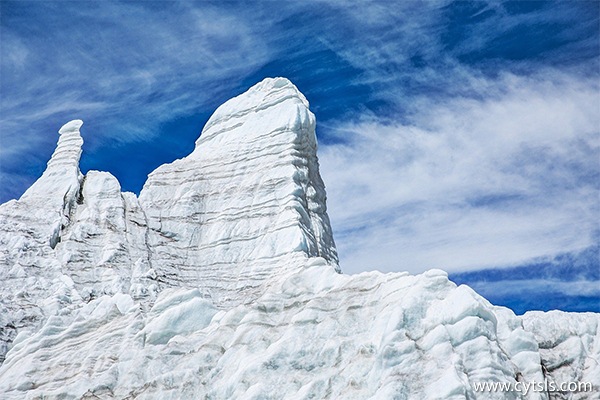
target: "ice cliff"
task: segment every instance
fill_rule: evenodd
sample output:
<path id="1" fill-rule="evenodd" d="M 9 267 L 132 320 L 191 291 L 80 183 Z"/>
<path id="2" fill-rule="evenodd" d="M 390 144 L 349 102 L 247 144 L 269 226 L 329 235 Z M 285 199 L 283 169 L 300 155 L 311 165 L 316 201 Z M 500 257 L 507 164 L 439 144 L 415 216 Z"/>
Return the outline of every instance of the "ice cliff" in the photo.
<path id="1" fill-rule="evenodd" d="M 122 192 L 118 180 L 107 172 L 89 171 L 84 177 L 79 170 L 82 121 L 71 121 L 61 128 L 58 145 L 43 175 L 19 200 L 0 205 L 0 399 L 60 398 L 65 399 L 199 399 L 300 399 L 319 398 L 342 399 L 551 399 L 555 398 L 600 399 L 600 316 L 592 313 L 531 312 L 519 317 L 506 308 L 493 306 L 467 286 L 455 286 L 443 271 L 433 270 L 420 275 L 368 273 L 350 276 L 340 274 L 335 246 L 326 210 L 324 185 L 318 171 L 314 117 L 304 96 L 285 78 L 266 79 L 218 108 L 206 125 L 191 155 L 153 171 L 139 196 Z M 546 382 L 592 382 L 594 391 L 566 393 L 542 391 L 478 392 L 477 382 Z"/>

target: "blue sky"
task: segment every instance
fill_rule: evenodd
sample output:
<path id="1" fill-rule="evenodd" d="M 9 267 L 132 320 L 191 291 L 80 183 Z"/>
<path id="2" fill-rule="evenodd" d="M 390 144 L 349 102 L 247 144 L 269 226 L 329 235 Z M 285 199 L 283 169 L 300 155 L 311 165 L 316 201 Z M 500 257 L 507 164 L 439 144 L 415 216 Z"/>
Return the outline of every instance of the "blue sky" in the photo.
<path id="1" fill-rule="evenodd" d="M 43 171 L 56 143 L 58 127 L 70 119 L 83 118 L 84 154 L 80 163 L 84 172 L 90 169 L 110 171 L 120 180 L 123 189 L 139 193 L 148 173 L 158 166 L 188 154 L 208 117 L 217 106 L 268 76 L 286 76 L 306 95 L 316 116 L 321 170 L 328 192 L 328 205 L 343 270 L 350 273 L 373 269 L 418 272 L 434 267 L 449 270 L 456 281 L 469 283 L 493 301 L 519 310 L 556 308 L 600 311 L 599 259 L 600 217 L 600 3 L 596 1 L 550 2 L 412 2 L 366 2 L 314 1 L 280 2 L 125 2 L 1 1 L 0 12 L 0 202 L 19 197 Z"/>

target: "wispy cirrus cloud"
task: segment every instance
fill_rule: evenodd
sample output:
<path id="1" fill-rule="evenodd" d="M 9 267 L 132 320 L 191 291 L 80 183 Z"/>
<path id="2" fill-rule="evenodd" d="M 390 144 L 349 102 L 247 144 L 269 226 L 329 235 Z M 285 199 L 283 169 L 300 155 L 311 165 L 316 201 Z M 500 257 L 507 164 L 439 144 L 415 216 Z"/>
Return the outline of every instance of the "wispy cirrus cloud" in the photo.
<path id="1" fill-rule="evenodd" d="M 22 165 L 24 154 L 36 164 L 36 170 L 45 163 L 55 142 L 57 129 L 69 119 L 82 118 L 86 123 L 85 129 L 93 134 L 85 135 L 87 154 L 93 154 L 96 149 L 107 144 L 123 146 L 150 140 L 161 132 L 161 124 L 178 117 L 197 113 L 204 108 L 208 111 L 230 95 L 226 92 L 239 84 L 239 79 L 263 64 L 269 58 L 269 50 L 254 33 L 248 22 L 208 3 L 192 7 L 177 3 L 66 2 L 2 2 L 0 62 L 2 93 L 0 100 L 1 147 L 0 154 L 0 173 L 5 177 L 18 175 L 21 168 L 24 175 L 29 168 Z M 25 188 L 8 186 L 5 180 L 3 198 L 16 196 Z"/>
<path id="2" fill-rule="evenodd" d="M 83 109 L 118 111 L 123 105 L 130 105 L 129 114 L 133 116 L 168 111 L 172 113 L 187 112 L 210 101 L 211 94 L 201 88 L 214 89 L 210 83 L 237 74 L 242 74 L 260 65 L 269 56 L 266 49 L 242 20 L 218 8 L 188 9 L 182 5 L 163 3 L 161 13 L 142 3 L 92 3 L 45 2 L 41 3 L 8 3 L 3 6 L 2 81 L 5 92 L 2 98 L 2 120 L 25 116 L 24 111 L 35 112 L 34 119 L 55 114 L 58 107 L 67 110 L 77 108 L 76 102 L 81 102 Z M 152 101 L 152 97 L 159 97 L 161 101 Z"/>
<path id="3" fill-rule="evenodd" d="M 139 190 L 146 174 L 158 165 L 186 155 L 214 107 L 267 76 L 287 76 L 306 94 L 317 117 L 322 168 L 329 195 L 328 206 L 345 272 L 373 269 L 418 271 L 432 266 L 454 270 L 515 264 L 530 259 L 578 249 L 594 243 L 598 208 L 598 51 L 598 2 L 358 2 L 318 1 L 278 3 L 264 2 L 4 2 L 0 3 L 1 58 L 0 153 L 1 201 L 16 197 L 41 173 L 56 141 L 56 131 L 67 119 L 84 118 L 84 167 L 112 171 L 126 190 Z"/>
<path id="4" fill-rule="evenodd" d="M 485 85 L 479 99 L 455 98 L 451 101 L 422 100 L 423 107 L 406 122 L 381 122 L 368 116 L 364 121 L 339 124 L 340 143 L 321 147 L 322 172 L 327 185 L 330 202 L 337 207 L 330 209 L 344 269 L 353 273 L 367 266 L 387 270 L 405 269 L 414 272 L 433 267 L 455 270 L 514 265 L 533 258 L 581 249 L 594 244 L 594 233 L 598 231 L 598 201 L 600 169 L 598 158 L 600 147 L 600 93 L 597 81 L 548 70 L 535 76 L 521 77 L 509 74 Z"/>

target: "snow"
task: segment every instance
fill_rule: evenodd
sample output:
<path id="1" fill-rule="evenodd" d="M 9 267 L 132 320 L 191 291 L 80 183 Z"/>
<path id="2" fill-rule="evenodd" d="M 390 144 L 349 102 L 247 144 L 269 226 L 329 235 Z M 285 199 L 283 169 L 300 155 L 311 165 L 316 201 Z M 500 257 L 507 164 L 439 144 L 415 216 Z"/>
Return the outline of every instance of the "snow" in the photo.
<path id="1" fill-rule="evenodd" d="M 149 314 L 149 320 L 144 328 L 141 332 L 144 336 L 146 344 L 163 344 L 168 342 L 172 338 L 178 335 L 183 335 L 198 331 L 208 326 L 212 318 L 217 311 L 209 300 L 203 299 L 199 290 L 194 289 L 192 290 L 183 292 L 177 291 L 170 297 L 163 298 L 153 306 Z"/>
<path id="2" fill-rule="evenodd" d="M 150 175 L 138 199 L 148 219 L 154 270 L 170 284 L 177 286 L 201 287 L 210 294 L 215 303 L 230 306 L 255 296 L 263 280 L 285 270 L 305 257 L 320 256 L 337 267 L 337 255 L 326 210 L 324 185 L 319 175 L 316 153 L 315 120 L 303 95 L 286 78 L 267 79 L 219 107 L 207 123 L 191 155 L 160 167 Z M 185 251 L 186 258 L 179 257 Z"/>
<path id="3" fill-rule="evenodd" d="M 69 122 L 59 129 L 60 136 L 57 147 L 52 156 L 42 177 L 29 188 L 24 194 L 21 199 L 25 201 L 37 199 L 40 200 L 39 205 L 45 208 L 54 207 L 58 204 L 62 205 L 63 211 L 68 211 L 68 208 L 73 206 L 72 202 L 75 194 L 79 188 L 80 173 L 79 170 L 79 160 L 81 155 L 83 142 L 80 133 L 80 129 L 83 124 L 82 120 L 75 120 Z"/>
<path id="4" fill-rule="evenodd" d="M 536 340 L 539 344 L 539 354 L 546 370 L 548 378 L 558 384 L 572 382 L 593 382 L 595 391 L 592 397 L 585 393 L 575 394 L 574 399 L 600 398 L 600 362 L 600 315 L 596 313 L 568 313 L 554 310 L 546 313 L 534 311 L 527 312 L 521 318 L 526 329 L 534 334 Z"/>
<path id="5" fill-rule="evenodd" d="M 1 399 L 69 398 L 138 398 L 143 399 L 224 398 L 464 399 L 548 399 L 548 393 L 484 393 L 473 390 L 476 382 L 567 382 L 581 380 L 594 383 L 596 392 L 575 394 L 573 398 L 599 398 L 600 384 L 598 314 L 528 313 L 518 318 L 511 310 L 494 306 L 467 286 L 456 286 L 441 269 L 420 274 L 371 272 L 349 276 L 341 274 L 327 212 L 325 188 L 318 171 L 315 119 L 304 96 L 285 78 L 268 78 L 216 109 L 190 155 L 153 171 L 139 196 L 122 192 L 118 180 L 108 172 L 90 171 L 83 177 L 78 165 L 82 147 L 79 119 L 61 127 L 57 148 L 42 176 L 19 200 L 0 205 L 0 376 Z"/>
<path id="6" fill-rule="evenodd" d="M 535 335 L 522 329 L 520 318 L 507 309 L 492 306 L 474 292 L 455 285 L 441 275 L 421 275 L 366 273 L 350 276 L 340 275 L 322 260 L 275 279 L 270 288 L 253 302 L 218 311 L 197 290 L 171 289 L 163 291 L 150 311 L 144 314 L 139 307 L 128 307 L 126 312 L 119 311 L 117 296 L 99 298 L 86 305 L 75 318 L 51 318 L 38 333 L 15 346 L 0 369 L 0 390 L 9 398 L 32 398 L 43 393 L 77 399 L 91 389 L 91 383 L 103 382 L 103 388 L 92 392 L 97 395 L 108 394 L 121 399 L 134 392 L 141 398 L 346 398 L 350 399 L 411 398 L 507 398 L 505 393 L 474 393 L 473 381 L 514 382 L 519 373 L 528 381 L 544 381 Z M 79 359 L 64 369 L 56 369 L 55 364 Z M 531 392 L 525 399 L 548 398 L 543 394 Z M 90 354 L 81 360 L 77 354 Z"/>

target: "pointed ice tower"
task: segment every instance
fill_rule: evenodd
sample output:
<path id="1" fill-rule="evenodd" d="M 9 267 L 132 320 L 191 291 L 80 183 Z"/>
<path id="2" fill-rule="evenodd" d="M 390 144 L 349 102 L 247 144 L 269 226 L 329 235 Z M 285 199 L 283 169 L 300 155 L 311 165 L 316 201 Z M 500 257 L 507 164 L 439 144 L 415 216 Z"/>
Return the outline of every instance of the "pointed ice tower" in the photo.
<path id="1" fill-rule="evenodd" d="M 20 200 L 23 201 L 30 201 L 43 198 L 45 207 L 52 207 L 58 205 L 63 205 L 66 200 L 70 200 L 78 191 L 81 178 L 82 177 L 79 169 L 79 162 L 82 151 L 83 140 L 80 134 L 80 129 L 83 124 L 82 120 L 73 120 L 64 125 L 59 131 L 59 140 L 56 148 L 43 174 L 23 195 Z"/>
<path id="2" fill-rule="evenodd" d="M 326 210 L 324 185 L 319 173 L 316 153 L 315 118 L 309 109 L 307 100 L 289 80 L 282 78 L 268 78 L 220 106 L 208 121 L 193 151 L 189 156 L 159 168 L 151 174 L 140 195 L 140 203 L 146 213 L 150 229 L 149 246 L 152 250 L 152 263 L 160 280 L 170 286 L 198 286 L 206 290 L 217 304 L 238 303 L 251 298 L 263 281 L 275 274 L 285 273 L 309 257 L 321 257 L 338 270 L 338 259 Z"/>
<path id="3" fill-rule="evenodd" d="M 43 174 L 20 198 L 20 202 L 36 204 L 37 211 L 48 212 L 46 216 L 49 220 L 52 231 L 49 240 L 50 245 L 53 249 L 60 240 L 60 232 L 69 222 L 70 215 L 75 206 L 76 198 L 79 192 L 82 175 L 79 168 L 79 162 L 82 151 L 83 140 L 80 134 L 80 129 L 83 124 L 82 120 L 73 120 L 64 125 L 59 131 L 60 137 L 56 148 Z"/>
<path id="4" fill-rule="evenodd" d="M 151 174 L 138 199 L 133 193 L 122 193 L 118 180 L 108 172 L 89 171 L 84 178 L 79 169 L 83 141 L 79 132 L 82 120 L 71 121 L 61 128 L 58 144 L 45 172 L 19 199 L 0 205 L 0 363 L 10 344 L 20 330 L 37 329 L 49 316 L 66 314 L 99 296 L 126 293 L 145 307 L 150 306 L 161 289 L 177 287 L 197 288 L 217 306 L 223 308 L 254 300 L 265 291 L 270 278 L 293 272 L 310 263 L 339 270 L 337 255 L 326 210 L 324 186 L 318 171 L 315 119 L 304 96 L 286 78 L 267 79 L 218 108 L 207 124 L 191 155 L 157 169 Z"/>
<path id="5" fill-rule="evenodd" d="M 61 275 L 61 267 L 56 258 L 54 249 L 59 241 L 62 228 L 67 224 L 75 204 L 81 178 L 79 163 L 83 141 L 79 132 L 83 121 L 75 120 L 64 125 L 59 132 L 60 136 L 59 141 L 45 172 L 23 195 L 18 201 L 12 200 L 0 206 L 0 283 L 0 352 L 0 365 L 3 360 L 9 344 L 21 328 L 31 329 L 42 322 L 47 309 L 62 307 L 57 302 L 44 300 L 57 289 L 56 282 Z"/>

